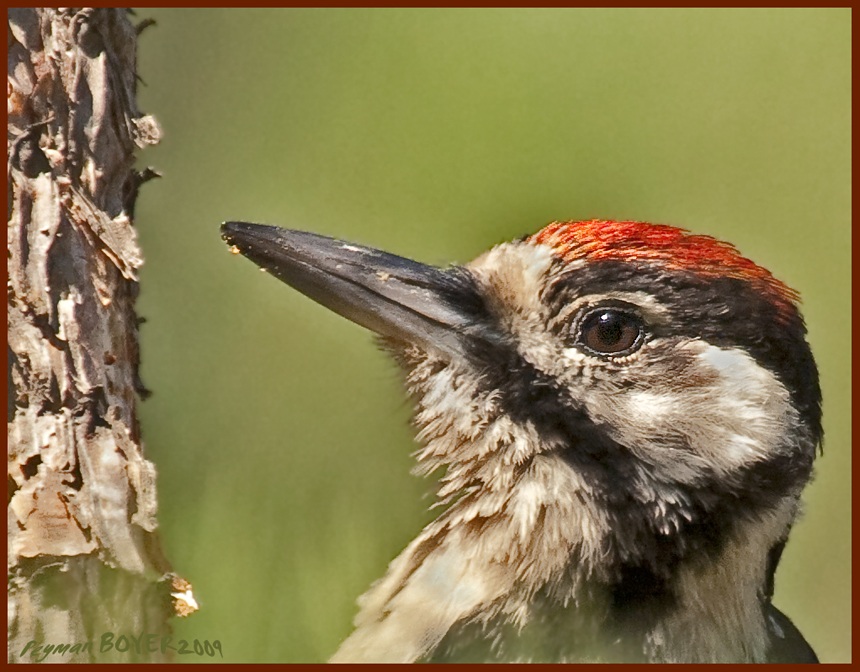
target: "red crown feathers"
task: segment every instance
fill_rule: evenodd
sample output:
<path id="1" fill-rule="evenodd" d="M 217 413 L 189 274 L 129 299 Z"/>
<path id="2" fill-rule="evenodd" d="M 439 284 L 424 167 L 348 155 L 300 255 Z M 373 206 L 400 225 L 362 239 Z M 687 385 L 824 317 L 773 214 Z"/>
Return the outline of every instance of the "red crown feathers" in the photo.
<path id="1" fill-rule="evenodd" d="M 775 302 L 781 315 L 786 316 L 794 310 L 799 297 L 798 293 L 774 277 L 771 273 L 740 254 L 734 246 L 706 235 L 694 235 L 685 230 L 671 226 L 632 221 L 586 220 L 582 221 L 554 222 L 527 239 L 529 243 L 549 245 L 565 262 L 584 258 L 590 261 L 611 260 L 637 260 L 661 263 L 672 270 L 681 270 L 708 277 L 730 277 L 751 283 Z"/>

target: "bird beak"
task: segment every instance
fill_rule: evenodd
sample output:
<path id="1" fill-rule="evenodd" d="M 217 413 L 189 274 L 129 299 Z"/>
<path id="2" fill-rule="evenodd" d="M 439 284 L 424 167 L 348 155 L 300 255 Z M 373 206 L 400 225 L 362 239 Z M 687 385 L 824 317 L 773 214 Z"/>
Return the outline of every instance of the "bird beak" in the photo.
<path id="1" fill-rule="evenodd" d="M 464 355 L 464 335 L 473 330 L 474 321 L 468 309 L 476 305 L 477 296 L 470 276 L 462 268 L 440 269 L 375 249 L 345 242 L 317 234 L 272 226 L 240 222 L 228 222 L 221 225 L 222 237 L 235 253 L 241 253 L 263 269 L 317 302 L 352 321 L 390 339 L 418 345 L 424 349 L 441 351 L 450 355 Z"/>

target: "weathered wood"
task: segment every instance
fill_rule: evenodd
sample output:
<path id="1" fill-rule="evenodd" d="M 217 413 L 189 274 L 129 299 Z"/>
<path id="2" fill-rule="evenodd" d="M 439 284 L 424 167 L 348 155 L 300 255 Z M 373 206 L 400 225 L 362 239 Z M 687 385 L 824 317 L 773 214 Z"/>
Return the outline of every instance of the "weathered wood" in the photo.
<path id="1" fill-rule="evenodd" d="M 94 661 L 164 660 L 169 652 L 121 652 L 101 646 L 102 633 L 169 635 L 168 618 L 178 610 L 193 610 L 195 604 L 179 578 L 172 574 L 157 542 L 155 467 L 144 457 L 137 411 L 138 398 L 147 394 L 139 378 L 138 320 L 134 309 L 141 255 L 131 217 L 142 174 L 133 171 L 134 150 L 158 142 L 160 131 L 153 117 L 141 114 L 136 105 L 136 31 L 125 9 L 9 9 L 7 169 L 8 195 L 8 464 L 9 660 Z M 46 653 L 35 646 L 87 643 L 93 646 Z"/>

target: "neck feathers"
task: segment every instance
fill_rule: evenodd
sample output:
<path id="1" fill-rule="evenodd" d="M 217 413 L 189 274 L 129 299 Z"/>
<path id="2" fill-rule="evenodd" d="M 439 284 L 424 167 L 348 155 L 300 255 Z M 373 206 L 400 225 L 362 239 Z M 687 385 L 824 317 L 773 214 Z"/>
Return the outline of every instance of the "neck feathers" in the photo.
<path id="1" fill-rule="evenodd" d="M 788 498 L 768 513 L 731 531 L 717 551 L 717 556 L 678 558 L 669 574 L 657 576 L 650 569 L 639 567 L 629 549 L 619 548 L 616 519 L 590 483 L 566 462 L 560 443 L 543 444 L 534 427 L 513 422 L 499 410 L 497 400 L 466 373 L 423 357 L 411 361 L 406 385 L 419 404 L 416 416 L 422 448 L 417 452 L 419 474 L 445 468 L 437 496 L 446 510 L 391 564 L 388 574 L 362 598 L 358 627 L 338 653 L 335 660 L 418 660 L 433 652 L 434 659 L 474 657 L 486 660 L 553 660 L 750 661 L 765 661 L 768 640 L 763 608 L 769 545 L 784 535 L 795 513 L 796 500 Z M 504 636 L 510 628 L 521 634 Z"/>

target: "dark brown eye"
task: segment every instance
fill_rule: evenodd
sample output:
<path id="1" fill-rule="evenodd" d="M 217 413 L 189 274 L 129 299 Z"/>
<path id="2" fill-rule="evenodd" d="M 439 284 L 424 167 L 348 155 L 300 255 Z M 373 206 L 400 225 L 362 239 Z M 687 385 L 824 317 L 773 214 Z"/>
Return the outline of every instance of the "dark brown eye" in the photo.
<path id="1" fill-rule="evenodd" d="M 590 351 L 596 354 L 603 355 L 629 354 L 641 344 L 644 333 L 644 326 L 640 317 L 636 314 L 615 308 L 600 308 L 586 315 L 580 324 L 578 341 Z"/>

